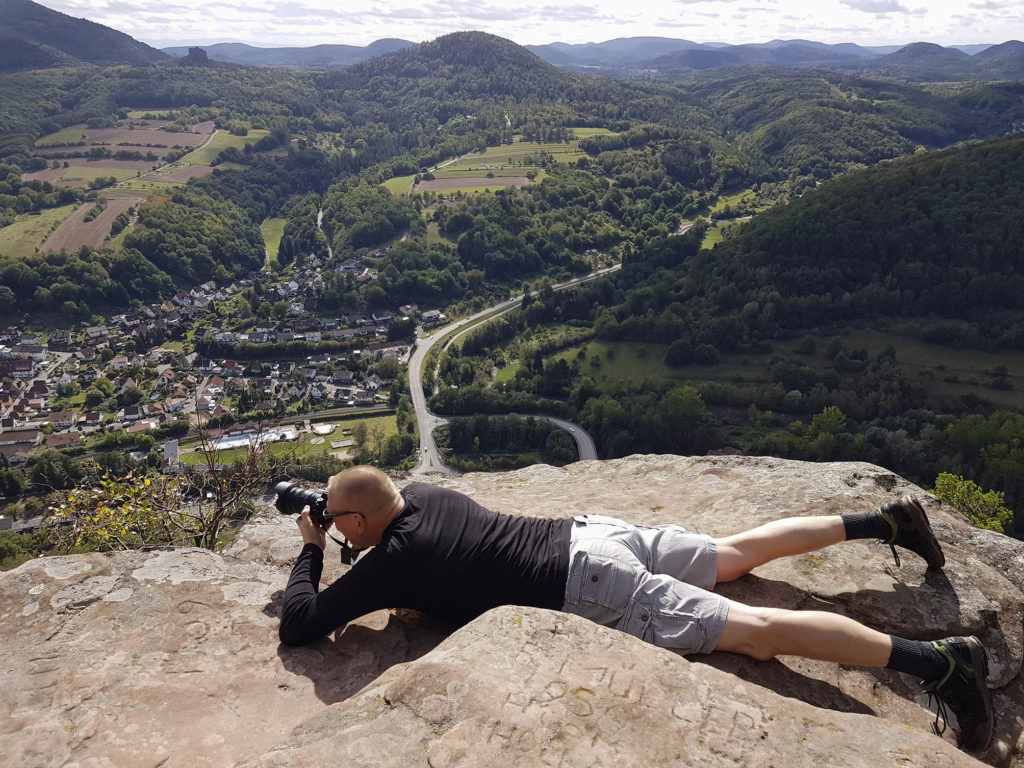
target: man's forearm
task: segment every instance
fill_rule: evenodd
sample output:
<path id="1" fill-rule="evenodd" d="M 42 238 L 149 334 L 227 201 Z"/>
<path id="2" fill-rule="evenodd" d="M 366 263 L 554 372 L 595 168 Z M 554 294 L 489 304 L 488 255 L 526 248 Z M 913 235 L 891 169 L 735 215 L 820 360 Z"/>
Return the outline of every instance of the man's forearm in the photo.
<path id="1" fill-rule="evenodd" d="M 323 550 L 314 544 L 306 543 L 293 568 L 285 591 L 279 633 L 281 641 L 287 644 L 303 644 L 319 636 L 311 634 L 309 625 L 313 602 L 317 594 L 323 567 Z"/>

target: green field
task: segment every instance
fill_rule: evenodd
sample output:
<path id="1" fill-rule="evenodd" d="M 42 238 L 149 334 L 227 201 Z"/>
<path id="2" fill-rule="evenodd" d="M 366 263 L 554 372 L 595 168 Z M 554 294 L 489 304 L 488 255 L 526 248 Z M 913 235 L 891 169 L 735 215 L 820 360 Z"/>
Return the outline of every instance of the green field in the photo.
<path id="1" fill-rule="evenodd" d="M 571 364 L 576 359 L 581 348 L 586 352 L 586 358 L 580 367 L 580 373 L 594 379 L 597 384 L 604 387 L 628 383 L 638 386 L 646 379 L 676 379 L 692 377 L 692 372 L 669 367 L 662 362 L 669 345 L 665 344 L 603 341 L 593 339 L 581 346 L 563 350 L 551 356 L 552 361 L 562 359 Z"/>
<path id="2" fill-rule="evenodd" d="M 179 162 L 183 165 L 211 165 L 221 151 L 230 147 L 235 147 L 241 151 L 247 143 L 254 144 L 269 134 L 269 130 L 257 129 L 252 129 L 244 137 L 236 136 L 224 130 L 217 130 L 207 145 L 184 156 Z"/>
<path id="3" fill-rule="evenodd" d="M 549 154 L 558 162 L 572 162 L 585 154 L 578 148 L 578 140 L 567 142 L 553 142 L 547 143 L 519 141 L 512 144 L 504 144 L 487 148 L 485 152 L 473 152 L 432 171 L 436 179 L 452 179 L 485 176 L 488 171 L 497 175 L 512 176 L 525 175 L 528 170 L 541 170 L 538 164 L 530 161 L 531 157 L 535 157 L 542 152 Z M 590 129 L 592 135 L 599 133 L 612 133 L 604 129 Z"/>
<path id="4" fill-rule="evenodd" d="M 615 388 L 623 383 L 638 386 L 646 379 L 674 379 L 693 378 L 697 371 L 714 370 L 692 367 L 685 369 L 677 369 L 664 365 L 662 361 L 669 345 L 651 343 L 613 342 L 598 340 L 591 340 L 582 345 L 566 349 L 545 357 L 545 364 L 562 359 L 570 364 L 577 359 L 580 348 L 586 352 L 586 358 L 580 367 L 580 373 L 593 379 L 601 387 Z M 495 383 L 511 381 L 522 366 L 520 362 L 514 362 L 498 370 Z"/>
<path id="5" fill-rule="evenodd" d="M 930 394 L 951 397 L 973 394 L 991 401 L 1001 407 L 1024 408 L 1024 356 L 1002 353 L 940 347 L 888 331 L 869 329 L 860 330 L 838 337 L 851 349 L 865 349 L 871 357 L 875 357 L 890 344 L 896 349 L 896 362 L 903 369 L 923 383 Z M 809 356 L 791 355 L 791 347 L 796 347 L 796 342 L 778 345 L 778 350 L 817 369 L 833 367 L 821 352 L 831 342 L 831 337 L 812 337 L 816 340 L 818 354 Z M 993 379 L 988 373 L 1001 366 L 1006 368 L 1008 378 L 1013 384 L 1013 390 L 996 390 L 984 385 Z"/>
<path id="6" fill-rule="evenodd" d="M 279 218 L 278 217 L 265 219 L 261 225 L 261 231 L 266 247 L 268 263 L 277 259 L 280 244 L 283 234 L 283 230 L 286 222 L 286 218 Z"/>
<path id="7" fill-rule="evenodd" d="M 737 193 L 718 198 L 709 211 L 712 215 L 720 213 L 728 206 L 736 206 L 742 203 L 756 202 L 754 190 L 749 188 Z M 738 226 L 746 220 L 744 219 L 733 221 L 726 221 L 720 224 L 713 224 L 708 227 L 701 248 L 710 249 L 723 240 L 723 232 L 731 226 Z M 758 212 L 765 210 L 772 205 L 754 205 L 754 209 Z"/>
<path id="8" fill-rule="evenodd" d="M 85 134 L 88 129 L 87 124 L 76 124 L 39 138 L 35 143 L 36 147 L 45 147 L 62 145 L 67 144 L 74 144 L 85 140 Z"/>
<path id="9" fill-rule="evenodd" d="M 126 112 L 129 119 L 142 119 L 147 115 L 151 115 L 158 119 L 174 119 L 175 115 L 175 111 L 171 110 L 157 109 L 137 109 Z"/>
<path id="10" fill-rule="evenodd" d="M 436 166 L 431 172 L 436 180 L 449 180 L 487 178 L 488 174 L 496 178 L 525 176 L 529 172 L 535 173 L 534 183 L 539 183 L 546 175 L 536 160 L 541 152 L 549 154 L 558 162 L 572 162 L 585 154 L 578 147 L 578 139 L 601 134 L 611 135 L 611 131 L 601 128 L 577 128 L 577 139 L 567 142 L 529 142 L 523 141 L 491 147 L 482 152 L 474 152 Z M 415 177 L 409 175 L 388 179 L 383 184 L 393 195 L 406 194 Z M 446 195 L 462 192 L 468 194 L 506 189 L 508 185 L 496 185 L 456 187 L 437 192 Z"/>
<path id="11" fill-rule="evenodd" d="M 498 369 L 493 381 L 497 384 L 503 384 L 511 381 L 515 376 L 523 367 L 521 363 L 517 361 L 508 364 L 503 367 Z"/>
<path id="12" fill-rule="evenodd" d="M 746 198 L 752 200 L 754 193 L 752 189 L 746 189 L 736 194 L 718 198 L 711 209 L 711 213 L 717 213 L 722 211 L 727 206 L 734 206 L 742 202 Z"/>
<path id="13" fill-rule="evenodd" d="M 708 226 L 700 248 L 709 250 L 722 241 L 722 227 L 717 225 Z"/>
<path id="14" fill-rule="evenodd" d="M 114 249 L 118 249 L 122 247 L 126 236 L 134 229 L 134 225 L 126 227 L 119 233 L 108 241 L 107 246 Z"/>
<path id="15" fill-rule="evenodd" d="M 63 179 L 68 181 L 77 180 L 81 180 L 89 182 L 101 177 L 115 177 L 119 182 L 134 178 L 139 175 L 139 171 L 131 169 L 108 168 L 92 166 L 87 167 L 71 165 L 64 174 Z"/>
<path id="16" fill-rule="evenodd" d="M 428 223 L 425 240 L 428 245 L 436 243 L 451 243 L 451 241 L 446 238 L 440 233 L 439 226 L 437 223 L 432 221 Z"/>
<path id="17" fill-rule="evenodd" d="M 710 381 L 741 383 L 771 382 L 772 378 L 767 363 L 773 356 L 781 355 L 821 372 L 834 371 L 833 363 L 822 353 L 834 337 L 813 336 L 818 353 L 807 355 L 793 353 L 800 339 L 777 342 L 769 354 L 723 353 L 717 366 L 691 365 L 681 368 L 668 367 L 662 363 L 668 344 L 617 342 L 594 340 L 545 356 L 546 364 L 562 358 L 570 364 L 576 361 L 581 348 L 587 357 L 581 361 L 580 373 L 593 379 L 603 389 L 611 390 L 624 385 L 637 387 L 645 380 Z M 1024 408 L 1024 356 L 945 348 L 929 344 L 889 331 L 870 329 L 859 329 L 838 337 L 848 349 L 865 349 L 872 360 L 890 344 L 896 349 L 896 363 L 912 379 L 920 382 L 930 396 L 951 397 L 973 394 L 1004 408 Z M 495 383 L 510 382 L 523 365 L 515 360 L 497 371 Z M 995 377 L 991 374 L 1002 366 L 1013 386 L 1011 390 L 1000 390 L 987 386 Z"/>
<path id="18" fill-rule="evenodd" d="M 715 224 L 708 227 L 701 245 L 702 249 L 710 249 L 723 240 L 724 234 L 726 231 L 734 227 L 738 227 L 743 225 L 746 221 L 731 221 L 719 224 Z"/>
<path id="19" fill-rule="evenodd" d="M 25 258 L 33 254 L 45 241 L 54 228 L 72 213 L 79 203 L 43 210 L 39 215 L 22 214 L 15 222 L 0 230 L 0 253 L 15 259 Z"/>
<path id="20" fill-rule="evenodd" d="M 394 177 L 383 182 L 383 186 L 393 195 L 409 194 L 410 187 L 415 178 L 415 175 L 402 176 Z"/>
<path id="21" fill-rule="evenodd" d="M 445 168 L 434 174 L 439 179 L 457 179 L 488 177 L 486 178 L 518 177 L 524 175 L 524 168 L 504 167 L 496 167 L 492 165 L 485 164 L 481 166 L 472 166 L 462 169 L 455 169 Z"/>
<path id="22" fill-rule="evenodd" d="M 122 182 L 118 185 L 118 189 L 127 190 L 155 192 L 160 191 L 179 188 L 183 185 L 179 183 L 143 180 L 139 179 L 134 179 Z"/>
<path id="23" fill-rule="evenodd" d="M 436 191 L 440 195 L 452 195 L 460 192 L 468 195 L 485 192 L 495 192 L 501 190 L 510 189 L 509 185 L 503 185 L 485 186 L 468 186 L 464 187 L 456 186 Z"/>
<path id="24" fill-rule="evenodd" d="M 394 414 L 362 418 L 331 418 L 330 423 L 339 423 L 333 434 L 322 436 L 302 432 L 298 440 L 289 442 L 279 442 L 268 444 L 267 451 L 272 456 L 289 458 L 293 457 L 299 461 L 336 452 L 331 446 L 331 440 L 349 439 L 351 434 L 343 434 L 343 430 L 351 430 L 356 423 L 362 422 L 367 425 L 370 442 L 372 441 L 374 428 L 383 427 L 385 437 L 397 434 L 397 423 Z M 247 453 L 246 449 L 233 449 L 216 453 L 217 463 L 233 463 L 244 459 Z M 193 439 L 188 446 L 189 452 L 180 454 L 182 462 L 191 465 L 203 463 L 205 459 L 204 455 L 191 451 L 195 444 Z M 323 442 L 314 445 L 311 441 L 316 438 L 323 438 Z"/>

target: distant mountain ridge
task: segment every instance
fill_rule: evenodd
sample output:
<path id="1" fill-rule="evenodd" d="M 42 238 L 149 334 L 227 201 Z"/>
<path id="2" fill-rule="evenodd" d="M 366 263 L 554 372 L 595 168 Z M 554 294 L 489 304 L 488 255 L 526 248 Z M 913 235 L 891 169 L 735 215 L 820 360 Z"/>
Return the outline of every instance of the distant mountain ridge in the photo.
<path id="1" fill-rule="evenodd" d="M 0 72 L 86 64 L 105 66 L 120 64 L 142 65 L 167 60 L 167 55 L 123 33 L 102 25 L 54 11 L 30 0 L 0 0 Z"/>
<path id="2" fill-rule="evenodd" d="M 851 44 L 829 45 L 803 40 L 777 41 L 764 44 L 688 47 L 656 57 L 635 66 L 663 74 L 682 74 L 687 72 L 733 66 L 805 67 L 856 71 L 863 74 L 902 78 L 919 81 L 988 79 L 1024 79 L 1024 43 L 1012 41 L 984 48 L 973 55 L 957 48 L 919 42 L 896 48 L 865 48 Z"/>
<path id="3" fill-rule="evenodd" d="M 699 43 L 690 40 L 659 37 L 637 37 L 582 44 L 555 43 L 521 46 L 505 41 L 558 68 L 607 73 L 643 71 L 669 75 L 729 67 L 746 66 L 855 70 L 861 73 L 919 80 L 1024 79 L 1024 44 L 1014 40 L 994 46 L 974 45 L 957 48 L 921 42 L 903 46 L 862 46 L 850 43 L 828 44 L 803 39 L 773 40 L 766 43 L 738 45 Z M 210 59 L 244 65 L 322 69 L 340 68 L 416 46 L 406 40 L 382 39 L 367 46 L 321 45 L 304 48 L 260 48 L 238 43 L 224 43 L 204 47 Z M 185 56 L 188 47 L 163 48 L 168 55 Z"/>
<path id="4" fill-rule="evenodd" d="M 409 41 L 392 38 L 385 38 L 364 46 L 357 46 L 337 44 L 325 44 L 307 47 L 282 47 L 264 48 L 241 43 L 220 43 L 208 46 L 201 46 L 211 60 L 253 66 L 310 68 L 325 69 L 352 65 L 366 59 L 388 54 L 416 44 Z M 170 56 L 180 58 L 188 54 L 189 46 L 163 48 L 162 52 Z"/>
<path id="5" fill-rule="evenodd" d="M 770 51 L 793 46 L 799 46 L 824 52 L 835 58 L 865 58 L 883 55 L 898 50 L 900 46 L 866 47 L 848 43 L 833 45 L 804 40 L 774 40 L 763 44 L 729 45 L 725 44 L 697 43 L 691 40 L 652 37 L 620 38 L 600 43 L 574 44 L 557 43 L 535 46 L 523 46 L 557 66 L 639 68 L 646 68 L 662 57 L 676 57 L 680 60 L 691 59 L 698 62 L 724 61 L 730 64 L 759 63 L 745 60 L 744 51 L 748 57 L 763 59 L 771 57 Z M 685 54 L 692 51 L 699 52 L 690 57 Z M 716 52 L 728 55 L 715 56 Z"/>
<path id="6" fill-rule="evenodd" d="M 761 44 L 730 45 L 661 37 L 618 38 L 598 43 L 572 44 L 562 43 L 522 46 L 487 33 L 471 32 L 484 37 L 474 50 L 474 62 L 487 60 L 484 50 L 490 44 L 503 51 L 494 58 L 529 68 L 541 62 L 564 69 L 618 73 L 644 72 L 662 75 L 679 75 L 703 70 L 741 66 L 811 68 L 856 71 L 863 74 L 924 81 L 987 79 L 1024 80 L 1024 43 L 1014 40 L 991 46 L 945 47 L 922 41 L 905 46 L 860 46 L 852 43 L 828 44 L 801 39 L 774 40 Z M 170 47 L 160 51 L 108 27 L 54 11 L 30 0 L 0 0 L 0 72 L 88 64 L 103 66 L 149 64 L 187 56 L 189 46 Z M 220 43 L 202 47 L 210 60 L 238 65 L 330 70 L 351 67 L 365 61 L 436 43 L 415 44 L 403 39 L 385 38 L 364 46 L 327 44 L 305 47 L 262 48 L 242 43 Z M 535 59 L 530 64 L 523 56 Z"/>

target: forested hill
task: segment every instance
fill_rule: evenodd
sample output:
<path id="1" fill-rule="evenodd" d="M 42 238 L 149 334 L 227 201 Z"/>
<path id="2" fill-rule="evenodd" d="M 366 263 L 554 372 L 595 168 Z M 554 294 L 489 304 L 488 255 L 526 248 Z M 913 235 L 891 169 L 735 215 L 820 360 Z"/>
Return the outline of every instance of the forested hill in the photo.
<path id="1" fill-rule="evenodd" d="M 936 81 L 994 79 L 1019 79 L 1024 76 L 1024 45 L 1020 41 L 1012 40 L 989 48 L 973 56 L 969 56 L 962 51 L 929 43 L 914 43 L 888 55 L 861 62 L 850 67 L 872 75 L 908 79 L 920 82 Z"/>
<path id="2" fill-rule="evenodd" d="M 84 64 L 108 65 L 125 64 L 138 65 L 167 60 L 166 54 L 111 28 L 82 19 L 77 19 L 49 9 L 30 0 L 0 0 L 0 72 Z"/>
<path id="3" fill-rule="evenodd" d="M 556 68 L 522 47 L 508 40 L 482 32 L 457 32 L 440 37 L 432 41 L 358 63 L 341 74 L 325 77 L 325 83 L 348 87 L 364 85 L 400 93 L 403 97 L 414 96 L 457 99 L 550 99 L 565 98 L 579 88 L 583 78 Z"/>
<path id="4" fill-rule="evenodd" d="M 697 273 L 705 288 L 703 301 L 718 301 L 720 311 L 737 314 L 750 302 L 773 305 L 772 323 L 791 328 L 816 326 L 823 318 L 843 322 L 886 316 L 935 316 L 981 322 L 996 345 L 1024 350 L 1024 325 L 1019 315 L 1024 299 L 1024 138 L 1012 138 L 893 161 L 830 181 L 793 202 L 763 214 L 703 258 Z"/>
<path id="5" fill-rule="evenodd" d="M 481 32 L 457 32 L 380 57 L 363 61 L 345 70 L 320 75 L 315 82 L 326 98 L 335 102 L 353 123 L 372 121 L 387 124 L 391 130 L 420 130 L 425 119 L 433 118 L 444 124 L 454 118 L 463 122 L 461 133 L 481 132 L 492 145 L 502 132 L 532 134 L 530 125 L 600 125 L 624 130 L 632 120 L 672 122 L 693 130 L 708 126 L 707 115 L 690 106 L 675 87 L 664 84 L 627 82 L 563 71 L 509 40 Z"/>

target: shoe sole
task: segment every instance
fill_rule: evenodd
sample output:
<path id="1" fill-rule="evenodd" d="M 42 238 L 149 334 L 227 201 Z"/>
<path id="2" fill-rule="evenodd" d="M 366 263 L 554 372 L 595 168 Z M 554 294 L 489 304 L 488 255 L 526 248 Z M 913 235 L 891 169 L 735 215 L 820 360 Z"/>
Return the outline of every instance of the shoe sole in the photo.
<path id="1" fill-rule="evenodd" d="M 971 665 L 975 671 L 977 686 L 983 700 L 986 720 L 988 727 L 981 744 L 966 746 L 970 751 L 977 752 L 985 750 L 991 742 L 994 731 L 994 715 L 990 692 L 987 686 L 988 671 L 987 653 L 978 639 L 973 636 L 965 637 L 970 654 Z M 963 734 L 961 728 L 961 739 Z"/>
<path id="2" fill-rule="evenodd" d="M 929 568 L 934 568 L 938 569 L 944 567 L 945 561 L 944 555 L 939 544 L 932 531 L 926 513 L 917 499 L 911 496 L 906 496 L 901 499 L 909 516 L 909 525 L 906 526 L 907 530 L 920 534 L 922 542 L 927 550 L 918 554 L 924 558 Z"/>

